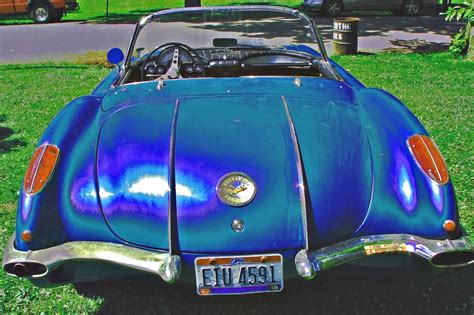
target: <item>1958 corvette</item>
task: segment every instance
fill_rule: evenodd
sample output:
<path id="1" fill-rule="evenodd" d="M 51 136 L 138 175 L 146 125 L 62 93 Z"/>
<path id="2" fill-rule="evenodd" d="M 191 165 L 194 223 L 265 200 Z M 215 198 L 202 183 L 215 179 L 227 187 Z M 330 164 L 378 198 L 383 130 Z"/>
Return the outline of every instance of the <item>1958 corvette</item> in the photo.
<path id="1" fill-rule="evenodd" d="M 9 275 L 29 278 L 37 286 L 51 286 L 117 277 L 147 275 L 156 281 L 194 283 L 198 295 L 240 294 L 282 291 L 286 280 L 299 278 L 312 279 L 338 265 L 355 263 L 377 267 L 389 264 L 426 263 L 436 267 L 465 266 L 474 263 L 474 245 L 460 225 L 454 191 L 443 157 L 423 126 L 399 100 L 385 91 L 366 87 L 328 57 L 314 22 L 297 10 L 266 6 L 243 6 L 175 9 L 157 12 L 141 19 L 137 25 L 126 56 L 118 48 L 109 51 L 109 60 L 118 65 L 90 95 L 81 97 L 66 105 L 45 131 L 27 169 L 19 198 L 15 233 L 4 251 L 2 267 Z"/>

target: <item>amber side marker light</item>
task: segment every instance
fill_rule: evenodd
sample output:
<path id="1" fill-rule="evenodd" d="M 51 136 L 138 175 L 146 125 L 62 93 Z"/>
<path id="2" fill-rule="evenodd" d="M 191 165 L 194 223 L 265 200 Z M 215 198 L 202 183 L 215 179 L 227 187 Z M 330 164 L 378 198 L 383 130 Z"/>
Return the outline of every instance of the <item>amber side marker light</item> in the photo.
<path id="1" fill-rule="evenodd" d="M 32 231 L 26 230 L 21 233 L 21 239 L 25 242 L 31 242 L 33 237 L 31 232 Z"/>
<path id="2" fill-rule="evenodd" d="M 443 224 L 443 228 L 444 228 L 446 232 L 454 232 L 456 229 L 456 223 L 454 221 L 450 220 L 445 220 Z"/>
<path id="3" fill-rule="evenodd" d="M 439 184 L 446 184 L 449 180 L 449 176 L 446 164 L 439 150 L 433 140 L 424 135 L 413 135 L 408 140 L 408 146 L 418 165 L 426 175 Z"/>
<path id="4" fill-rule="evenodd" d="M 24 183 L 24 189 L 27 194 L 33 194 L 37 193 L 42 190 L 50 178 L 54 170 L 58 160 L 59 156 L 59 148 L 54 145 L 46 144 L 42 145 L 36 149 L 30 162 L 26 173 Z"/>

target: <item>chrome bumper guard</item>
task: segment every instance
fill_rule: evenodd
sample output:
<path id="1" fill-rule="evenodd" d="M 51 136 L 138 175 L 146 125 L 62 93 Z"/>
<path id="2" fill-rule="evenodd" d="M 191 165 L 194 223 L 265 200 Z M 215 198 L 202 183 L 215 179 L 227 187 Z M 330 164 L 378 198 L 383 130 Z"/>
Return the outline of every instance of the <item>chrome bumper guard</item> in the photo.
<path id="1" fill-rule="evenodd" d="M 19 251 L 14 246 L 14 236 L 12 236 L 3 254 L 2 267 L 6 273 L 14 276 L 21 277 L 41 278 L 46 276 L 64 263 L 74 261 L 94 261 L 106 263 L 110 263 L 136 270 L 158 275 L 167 283 L 172 283 L 178 279 L 181 271 L 181 260 L 179 256 L 166 253 L 153 252 L 125 245 L 103 242 L 76 241 L 45 249 L 34 251 Z"/>
<path id="2" fill-rule="evenodd" d="M 326 247 L 315 250 L 301 250 L 295 257 L 296 268 L 299 275 L 306 279 L 312 279 L 321 271 L 358 259 L 372 255 L 388 253 L 397 253 L 414 254 L 429 261 L 434 267 L 457 267 L 469 265 L 474 263 L 474 242 L 468 237 L 464 237 L 454 240 L 437 240 L 427 239 L 412 235 L 406 234 L 383 234 L 363 237 L 352 239 Z"/>

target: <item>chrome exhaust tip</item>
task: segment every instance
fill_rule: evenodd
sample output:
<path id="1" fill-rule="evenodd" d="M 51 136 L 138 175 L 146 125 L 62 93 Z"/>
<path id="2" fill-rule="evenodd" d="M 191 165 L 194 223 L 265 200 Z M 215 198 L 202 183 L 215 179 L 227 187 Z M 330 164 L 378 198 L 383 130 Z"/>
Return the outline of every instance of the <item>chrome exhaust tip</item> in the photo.
<path id="1" fill-rule="evenodd" d="M 14 275 L 18 277 L 33 277 L 45 274 L 47 271 L 47 267 L 41 263 L 31 262 L 13 262 L 5 265 L 4 268 L 5 272 L 9 274 Z"/>
<path id="2" fill-rule="evenodd" d="M 379 235 L 371 235 L 352 239 L 314 250 L 310 250 L 302 249 L 295 257 L 295 261 L 296 269 L 300 276 L 307 279 L 313 278 L 317 273 L 355 260 L 374 255 L 395 254 L 415 255 L 424 259 L 431 263 L 435 267 L 441 268 L 456 267 L 461 267 L 474 264 L 474 244 L 468 236 L 461 237 L 454 240 L 447 240 L 426 239 L 418 236 L 407 234 L 383 234 Z"/>
<path id="3" fill-rule="evenodd" d="M 22 277 L 26 276 L 27 273 L 25 265 L 21 263 L 17 263 L 12 266 L 12 271 L 16 276 L 20 277 Z"/>
<path id="4" fill-rule="evenodd" d="M 474 252 L 460 250 L 460 251 L 443 252 L 436 254 L 431 258 L 431 262 L 433 266 L 440 267 L 450 267 L 465 266 L 474 263 Z"/>

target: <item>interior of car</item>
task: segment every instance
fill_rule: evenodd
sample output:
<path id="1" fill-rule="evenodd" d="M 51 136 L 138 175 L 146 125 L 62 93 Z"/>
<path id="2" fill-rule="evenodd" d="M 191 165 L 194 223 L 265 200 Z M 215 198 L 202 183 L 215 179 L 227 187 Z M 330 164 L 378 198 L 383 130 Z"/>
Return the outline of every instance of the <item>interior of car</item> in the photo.
<path id="1" fill-rule="evenodd" d="M 207 77 L 268 76 L 309 76 L 318 77 L 323 76 L 324 70 L 320 63 L 320 59 L 310 54 L 286 47 L 267 47 L 243 46 L 239 45 L 231 39 L 215 39 L 213 48 L 199 48 L 195 49 L 183 43 L 168 43 L 158 46 L 147 54 L 132 61 L 123 79 L 124 84 L 137 82 Z"/>

